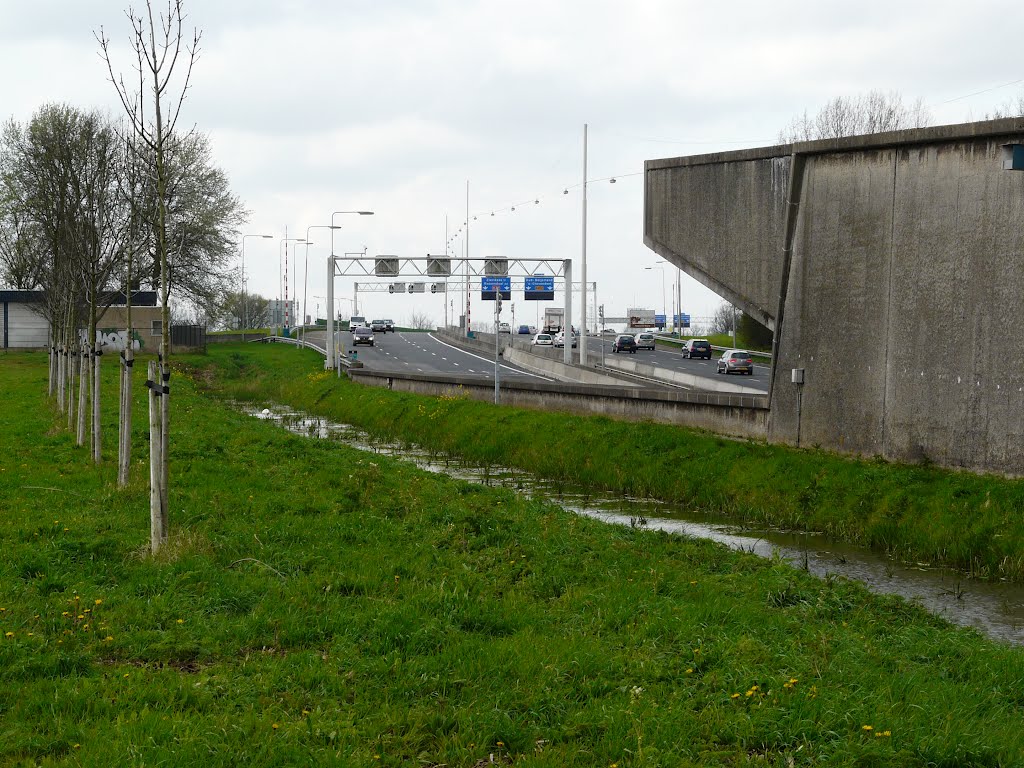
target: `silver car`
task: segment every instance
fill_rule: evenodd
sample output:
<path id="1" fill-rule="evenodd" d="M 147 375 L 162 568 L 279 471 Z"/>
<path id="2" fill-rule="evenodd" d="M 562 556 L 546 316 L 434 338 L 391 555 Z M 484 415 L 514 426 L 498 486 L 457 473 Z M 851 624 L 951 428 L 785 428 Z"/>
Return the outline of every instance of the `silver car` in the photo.
<path id="1" fill-rule="evenodd" d="M 655 335 L 651 332 L 642 331 L 636 334 L 634 338 L 636 343 L 637 349 L 648 349 L 653 351 L 655 348 Z"/>
<path id="2" fill-rule="evenodd" d="M 754 371 L 752 360 L 750 353 L 746 351 L 733 349 L 725 351 L 717 364 L 716 373 L 723 373 L 727 374 L 734 373 L 745 373 L 748 375 L 752 375 Z"/>

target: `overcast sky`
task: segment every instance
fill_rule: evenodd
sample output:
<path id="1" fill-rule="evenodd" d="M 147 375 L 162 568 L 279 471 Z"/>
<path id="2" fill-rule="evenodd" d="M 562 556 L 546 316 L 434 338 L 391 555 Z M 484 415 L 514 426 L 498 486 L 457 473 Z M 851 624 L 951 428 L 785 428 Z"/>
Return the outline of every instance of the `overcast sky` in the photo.
<path id="1" fill-rule="evenodd" d="M 447 244 L 464 222 L 469 181 L 470 255 L 578 260 L 581 249 L 582 131 L 589 123 L 588 274 L 608 315 L 622 315 L 628 307 L 663 308 L 670 310 L 675 268 L 643 269 L 663 262 L 642 244 L 643 161 L 774 144 L 782 127 L 803 110 L 813 113 L 830 98 L 878 89 L 924 100 L 934 125 L 976 120 L 1022 93 L 1024 74 L 1019 53 L 1024 5 L 1008 2 L 875 2 L 692 2 L 688 0 L 515 0 L 413 0 L 341 1 L 186 0 L 189 24 L 203 31 L 202 48 L 181 120 L 210 135 L 216 160 L 251 213 L 245 232 L 275 236 L 245 241 L 249 290 L 275 299 L 279 292 L 281 237 L 306 237 L 308 226 L 329 224 L 334 210 L 374 210 L 374 217 L 336 216 L 335 251 L 418 257 L 463 249 L 465 231 Z M 126 0 L 0 0 L 0 117 L 26 121 L 42 104 L 56 102 L 120 112 L 93 34 L 102 26 L 115 43 L 116 66 L 130 72 Z M 406 321 L 414 309 L 443 320 L 442 298 L 359 294 L 362 313 Z M 330 231 L 311 229 L 308 313 L 324 312 Z M 694 316 L 710 315 L 720 299 L 684 275 L 682 310 Z M 302 299 L 305 248 L 291 246 L 289 296 Z M 516 322 L 534 322 L 537 306 L 516 300 Z M 338 280 L 337 293 L 352 297 L 352 278 Z M 485 306 L 475 300 L 472 316 L 482 318 Z M 352 302 L 339 301 L 336 309 L 347 316 Z"/>

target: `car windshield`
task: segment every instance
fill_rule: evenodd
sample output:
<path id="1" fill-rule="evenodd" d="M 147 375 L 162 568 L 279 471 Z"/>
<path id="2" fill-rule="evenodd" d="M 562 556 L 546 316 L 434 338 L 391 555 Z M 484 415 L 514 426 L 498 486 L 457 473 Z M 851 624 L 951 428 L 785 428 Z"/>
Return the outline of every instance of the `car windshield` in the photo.
<path id="1" fill-rule="evenodd" d="M 709 342 L 705 341 L 692 341 L 692 347 L 706 348 L 710 346 Z"/>
<path id="2" fill-rule="evenodd" d="M 748 361 L 752 358 L 749 353 L 740 351 L 742 352 L 735 352 L 732 354 L 732 358 L 737 360 Z"/>

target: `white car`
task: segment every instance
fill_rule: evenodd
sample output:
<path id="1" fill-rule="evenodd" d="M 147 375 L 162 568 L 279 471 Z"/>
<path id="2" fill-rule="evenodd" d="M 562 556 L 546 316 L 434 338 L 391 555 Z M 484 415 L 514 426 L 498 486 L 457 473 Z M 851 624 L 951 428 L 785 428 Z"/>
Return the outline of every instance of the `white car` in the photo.
<path id="1" fill-rule="evenodd" d="M 499 333 L 506 333 L 511 334 L 511 325 L 506 322 L 500 322 L 498 327 Z"/>
<path id="2" fill-rule="evenodd" d="M 553 346 L 558 347 L 564 347 L 565 345 L 564 333 L 559 333 L 554 339 Z M 575 334 L 571 338 L 571 348 L 577 348 L 578 344 L 578 338 Z"/>
<path id="3" fill-rule="evenodd" d="M 545 333 L 537 333 L 532 340 L 532 345 L 543 346 L 553 346 L 553 338 L 551 334 Z"/>

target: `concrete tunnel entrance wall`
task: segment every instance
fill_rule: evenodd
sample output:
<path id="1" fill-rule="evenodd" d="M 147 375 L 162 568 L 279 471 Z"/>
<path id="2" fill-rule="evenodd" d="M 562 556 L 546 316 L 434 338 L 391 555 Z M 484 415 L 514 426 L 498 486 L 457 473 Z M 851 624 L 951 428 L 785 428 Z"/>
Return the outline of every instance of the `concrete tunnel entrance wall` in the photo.
<path id="1" fill-rule="evenodd" d="M 776 369 L 770 394 L 769 439 L 794 444 L 798 433 L 798 391 L 789 381 L 790 368 L 806 369 L 799 422 L 800 444 L 908 461 L 927 459 L 941 465 L 1024 475 L 1024 288 L 1024 173 L 1002 170 L 1003 144 L 1024 144 L 1024 119 L 1009 119 L 646 163 L 645 243 L 753 315 L 766 317 L 776 329 Z"/>

